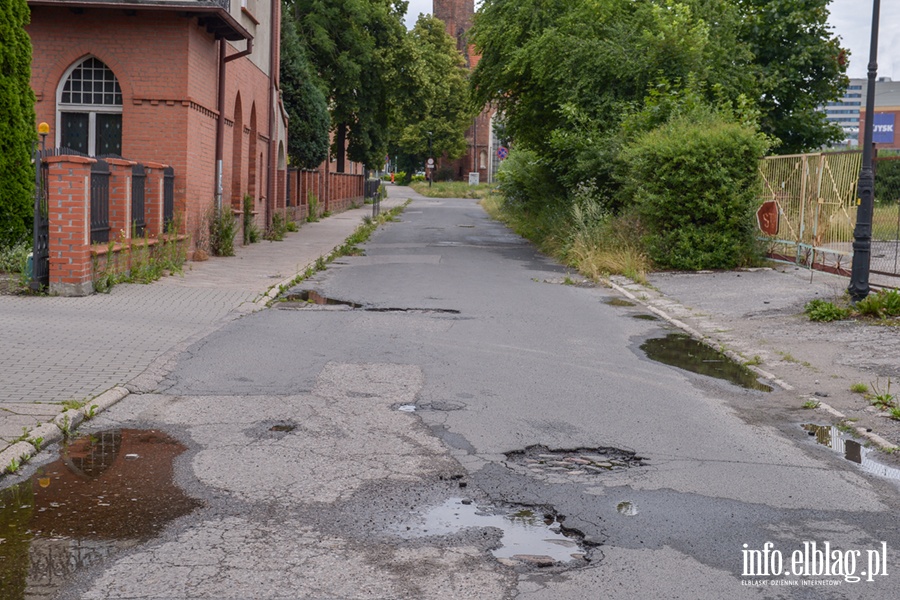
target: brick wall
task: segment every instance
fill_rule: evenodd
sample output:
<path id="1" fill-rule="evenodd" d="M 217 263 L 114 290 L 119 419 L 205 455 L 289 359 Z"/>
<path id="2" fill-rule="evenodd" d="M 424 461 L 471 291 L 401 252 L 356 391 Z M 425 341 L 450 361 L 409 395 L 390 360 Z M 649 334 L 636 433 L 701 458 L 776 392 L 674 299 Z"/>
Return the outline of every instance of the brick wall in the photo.
<path id="1" fill-rule="evenodd" d="M 52 146 L 58 138 L 56 92 L 68 68 L 90 55 L 102 61 L 117 75 L 123 96 L 122 154 L 139 161 L 161 161 L 173 166 L 176 172 L 175 207 L 183 214 L 186 233 L 196 236 L 215 197 L 215 137 L 217 118 L 218 42 L 194 19 L 172 12 L 140 11 L 130 17 L 119 10 L 92 9 L 76 15 L 66 8 L 35 6 L 27 29 L 33 44 L 32 86 L 37 96 L 36 110 L 37 122 L 47 122 L 52 127 L 48 141 Z M 258 210 L 259 227 L 264 227 L 268 168 L 268 77 L 246 57 L 226 64 L 225 138 L 223 164 L 224 202 L 230 201 L 233 179 L 240 196 L 251 191 Z M 233 144 L 236 98 L 241 94 L 241 131 L 237 132 L 237 144 Z M 250 186 L 251 165 L 255 165 L 256 185 Z M 251 139 L 250 125 L 253 114 L 258 126 Z M 236 162 L 233 152 L 235 147 L 242 154 Z M 232 172 L 235 164 L 240 164 L 239 172 Z M 253 144 L 256 150 L 252 159 L 250 153 Z"/>

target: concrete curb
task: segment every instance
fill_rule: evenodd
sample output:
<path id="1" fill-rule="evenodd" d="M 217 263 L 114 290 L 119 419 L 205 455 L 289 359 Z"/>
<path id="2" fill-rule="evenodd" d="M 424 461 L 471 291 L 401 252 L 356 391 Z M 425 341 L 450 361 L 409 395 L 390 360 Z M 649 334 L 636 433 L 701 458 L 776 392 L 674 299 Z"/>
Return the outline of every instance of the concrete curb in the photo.
<path id="1" fill-rule="evenodd" d="M 51 421 L 28 431 L 27 440 L 18 442 L 0 452 L 0 474 L 6 473 L 9 466 L 16 463 L 20 465 L 28 461 L 42 449 L 61 440 L 66 436 L 71 434 L 80 424 L 112 406 L 128 396 L 130 392 L 124 387 L 117 386 L 102 393 L 78 409 L 69 409 L 60 413 Z"/>

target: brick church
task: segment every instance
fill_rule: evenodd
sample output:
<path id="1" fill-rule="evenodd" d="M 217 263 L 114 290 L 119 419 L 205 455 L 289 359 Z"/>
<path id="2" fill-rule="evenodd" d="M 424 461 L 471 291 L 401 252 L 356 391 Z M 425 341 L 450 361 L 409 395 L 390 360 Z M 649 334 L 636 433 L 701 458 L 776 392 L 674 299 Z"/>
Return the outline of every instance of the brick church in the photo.
<path id="1" fill-rule="evenodd" d="M 455 180 L 466 180 L 469 173 L 478 172 L 480 182 L 492 181 L 499 165 L 497 153 L 499 146 L 493 134 L 493 119 L 496 111 L 489 105 L 473 120 L 473 124 L 466 133 L 467 151 L 465 156 L 455 161 L 441 161 L 440 166 L 452 168 Z M 480 57 L 467 39 L 467 32 L 472 25 L 474 13 L 474 0 L 433 0 L 433 15 L 445 23 L 447 34 L 457 40 L 457 48 L 463 55 L 468 68 L 473 69 L 477 66 Z"/>

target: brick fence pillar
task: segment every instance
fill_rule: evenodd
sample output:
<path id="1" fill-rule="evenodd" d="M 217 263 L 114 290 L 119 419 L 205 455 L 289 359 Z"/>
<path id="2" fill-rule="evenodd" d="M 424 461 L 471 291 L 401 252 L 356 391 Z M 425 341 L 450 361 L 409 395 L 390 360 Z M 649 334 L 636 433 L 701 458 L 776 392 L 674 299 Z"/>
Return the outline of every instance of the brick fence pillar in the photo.
<path id="1" fill-rule="evenodd" d="M 149 237 L 157 237 L 165 232 L 163 203 L 164 197 L 164 170 L 167 165 L 154 162 L 144 162 L 146 176 L 145 185 L 145 216 L 146 230 Z"/>
<path id="2" fill-rule="evenodd" d="M 95 163 L 94 159 L 77 156 L 56 156 L 43 159 L 49 164 L 48 199 L 49 227 L 49 293 L 65 296 L 85 296 L 93 293 L 92 266 L 90 247 L 90 221 L 91 165 Z"/>
<path id="3" fill-rule="evenodd" d="M 137 163 L 122 159 L 109 158 L 104 160 L 109 165 L 110 175 L 109 198 L 109 215 L 110 239 L 123 240 L 130 240 L 132 233 L 131 201 L 132 195 L 132 167 Z"/>

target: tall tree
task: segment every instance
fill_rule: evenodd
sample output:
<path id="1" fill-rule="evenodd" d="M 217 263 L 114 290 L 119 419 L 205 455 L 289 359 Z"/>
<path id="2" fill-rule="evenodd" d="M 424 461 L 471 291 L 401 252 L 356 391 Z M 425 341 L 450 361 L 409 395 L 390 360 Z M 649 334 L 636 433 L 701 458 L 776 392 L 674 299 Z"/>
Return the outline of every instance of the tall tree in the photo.
<path id="1" fill-rule="evenodd" d="M 280 79 L 283 102 L 289 118 L 288 154 L 293 165 L 307 169 L 314 169 L 327 158 L 330 136 L 330 121 L 326 96 L 316 84 L 318 78 L 313 70 L 297 32 L 297 25 L 293 19 L 285 18 L 282 22 Z"/>
<path id="2" fill-rule="evenodd" d="M 393 79 L 388 81 L 395 93 L 392 105 L 391 154 L 403 155 L 410 165 L 422 165 L 429 152 L 435 156 L 446 155 L 453 160 L 466 152 L 465 133 L 474 115 L 468 96 L 468 74 L 463 57 L 457 49 L 455 40 L 447 34 L 443 22 L 429 15 L 420 15 L 415 27 L 409 32 L 403 49 L 395 54 L 396 65 L 390 70 Z"/>
<path id="3" fill-rule="evenodd" d="M 33 211 L 32 197 L 34 185 L 34 172 L 31 163 L 31 149 L 35 134 L 34 95 L 30 86 L 31 44 L 24 27 L 30 20 L 30 12 L 26 0 L 0 0 L 0 246 L 13 244 L 25 239 L 30 231 Z"/>
<path id="4" fill-rule="evenodd" d="M 331 117 L 334 128 L 334 150 L 340 172 L 345 168 L 345 158 L 370 165 L 379 163 L 387 149 L 389 101 L 391 91 L 386 84 L 385 74 L 392 64 L 391 54 L 402 42 L 405 32 L 403 20 L 408 4 L 406 0 L 291 0 L 302 38 L 308 48 L 310 57 L 325 85 L 331 108 Z"/>
<path id="5" fill-rule="evenodd" d="M 820 108 L 828 102 L 840 98 L 848 83 L 846 72 L 849 55 L 827 24 L 829 0 L 737 0 L 743 14 L 742 38 L 748 42 L 755 57 L 755 67 L 760 89 L 761 130 L 780 141 L 774 149 L 781 153 L 795 153 L 818 148 L 841 139 L 842 133 L 839 127 L 829 124 Z"/>

